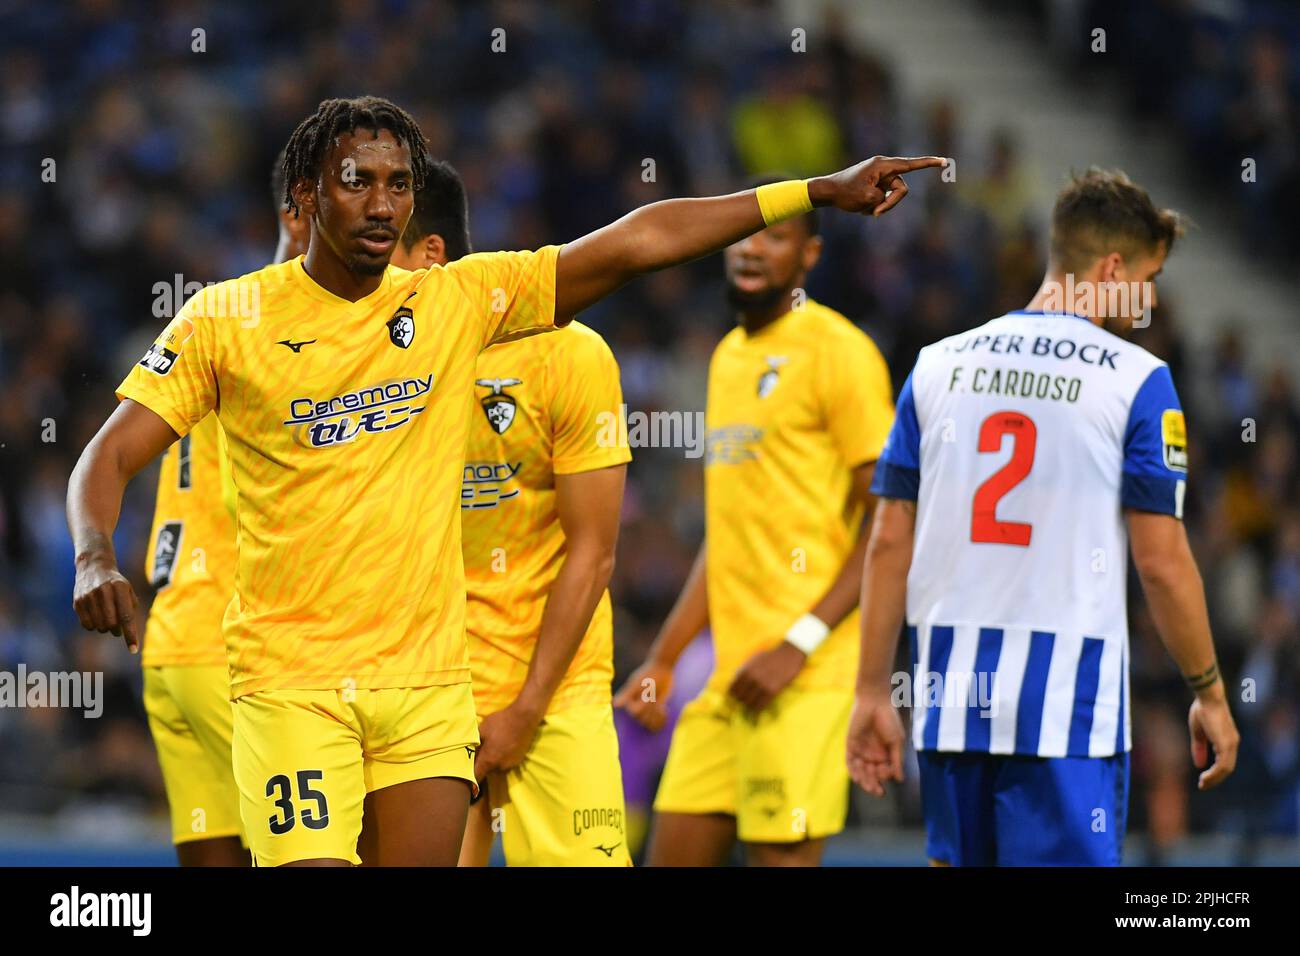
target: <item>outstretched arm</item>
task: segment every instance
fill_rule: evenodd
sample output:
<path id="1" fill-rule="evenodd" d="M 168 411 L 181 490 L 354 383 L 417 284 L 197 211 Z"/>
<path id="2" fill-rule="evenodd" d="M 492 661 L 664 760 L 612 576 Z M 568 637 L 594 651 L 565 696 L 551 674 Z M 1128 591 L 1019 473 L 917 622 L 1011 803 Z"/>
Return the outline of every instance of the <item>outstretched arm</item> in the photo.
<path id="1" fill-rule="evenodd" d="M 683 263 L 717 251 L 768 226 L 756 189 L 725 196 L 666 200 L 640 207 L 615 222 L 565 245 L 559 256 L 556 277 L 556 316 L 573 316 L 639 275 Z M 868 212 L 878 216 L 898 204 L 908 192 L 901 174 L 916 170 L 947 165 L 942 157 L 899 158 L 876 157 L 834 174 L 807 180 L 807 208 L 831 206 L 850 212 Z"/>
<path id="2" fill-rule="evenodd" d="M 74 545 L 76 578 L 73 604 L 81 624 L 87 629 L 123 636 L 133 653 L 139 648 L 136 620 L 138 598 L 118 567 L 111 541 L 126 485 L 135 474 L 177 440 L 177 434 L 161 417 L 143 405 L 129 399 L 122 401 L 83 452 L 70 477 L 67 500 L 67 518 Z"/>

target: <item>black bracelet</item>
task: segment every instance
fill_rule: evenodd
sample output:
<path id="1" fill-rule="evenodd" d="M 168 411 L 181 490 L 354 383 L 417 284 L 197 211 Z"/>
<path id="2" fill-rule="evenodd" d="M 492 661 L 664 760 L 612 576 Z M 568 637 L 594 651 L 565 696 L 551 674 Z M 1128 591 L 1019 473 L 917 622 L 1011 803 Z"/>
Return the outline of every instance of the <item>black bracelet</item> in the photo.
<path id="1" fill-rule="evenodd" d="M 1219 678 L 1217 661 L 1210 665 L 1210 667 L 1199 675 L 1191 676 L 1184 675 L 1184 680 L 1192 691 L 1199 691 L 1207 688 L 1213 685 Z"/>

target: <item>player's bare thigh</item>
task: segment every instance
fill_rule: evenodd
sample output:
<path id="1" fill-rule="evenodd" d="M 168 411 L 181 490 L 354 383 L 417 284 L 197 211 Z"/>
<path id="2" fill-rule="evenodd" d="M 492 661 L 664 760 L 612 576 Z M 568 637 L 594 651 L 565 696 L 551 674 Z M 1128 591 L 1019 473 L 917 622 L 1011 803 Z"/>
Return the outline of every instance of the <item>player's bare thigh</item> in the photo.
<path id="1" fill-rule="evenodd" d="M 455 866 L 458 861 L 469 809 L 470 785 L 465 779 L 438 777 L 410 781 L 371 792 L 365 797 L 362 830 L 357 844 L 363 865 L 392 866 Z"/>
<path id="2" fill-rule="evenodd" d="M 746 860 L 748 865 L 754 867 L 816 867 L 820 864 L 826 841 L 820 838 L 790 843 L 754 843 L 746 844 Z"/>
<path id="3" fill-rule="evenodd" d="M 491 809 L 488 793 L 488 784 L 481 785 L 486 789 L 481 799 L 470 805 L 463 843 L 461 849 L 458 866 L 465 867 L 484 867 L 489 864 L 491 849 L 495 836 L 492 826 Z"/>
<path id="4" fill-rule="evenodd" d="M 238 837 L 219 837 L 210 839 L 188 841 L 176 845 L 177 860 L 181 867 L 248 867 L 252 864 L 249 851 L 242 846 Z"/>
<path id="5" fill-rule="evenodd" d="M 727 814 L 695 814 L 656 812 L 653 818 L 650 841 L 646 863 L 650 866 L 708 867 L 726 865 L 736 839 L 736 818 Z"/>
<path id="6" fill-rule="evenodd" d="M 349 867 L 352 865 L 350 861 L 333 858 L 318 858 L 288 862 L 280 865 L 278 868 L 298 867 Z"/>

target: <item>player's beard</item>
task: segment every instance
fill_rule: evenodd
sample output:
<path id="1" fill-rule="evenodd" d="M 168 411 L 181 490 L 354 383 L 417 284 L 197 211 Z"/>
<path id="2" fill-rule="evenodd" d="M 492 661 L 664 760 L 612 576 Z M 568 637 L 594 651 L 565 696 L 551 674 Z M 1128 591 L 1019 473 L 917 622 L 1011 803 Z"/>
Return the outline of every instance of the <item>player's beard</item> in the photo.
<path id="1" fill-rule="evenodd" d="M 383 274 L 389 264 L 387 259 L 381 260 L 359 255 L 354 255 L 349 258 L 348 268 L 354 275 L 371 276 Z"/>
<path id="2" fill-rule="evenodd" d="M 788 290 L 778 287 L 773 287 L 757 292 L 746 292 L 739 289 L 732 283 L 728 282 L 726 288 L 726 297 L 730 306 L 743 313 L 764 312 L 771 308 L 784 297 L 788 295 Z"/>

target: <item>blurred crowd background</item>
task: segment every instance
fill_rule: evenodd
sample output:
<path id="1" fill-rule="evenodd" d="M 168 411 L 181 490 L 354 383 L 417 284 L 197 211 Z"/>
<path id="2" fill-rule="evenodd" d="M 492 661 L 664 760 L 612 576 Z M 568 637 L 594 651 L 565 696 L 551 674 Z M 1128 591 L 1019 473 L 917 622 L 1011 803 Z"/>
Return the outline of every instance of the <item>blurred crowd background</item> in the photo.
<path id="1" fill-rule="evenodd" d="M 98 721 L 55 709 L 0 709 L 0 820 L 44 821 L 63 834 L 162 833 L 163 791 L 139 699 L 139 666 L 116 639 L 82 633 L 71 610 L 72 554 L 62 511 L 67 478 L 80 450 L 114 406 L 113 388 L 161 326 L 156 283 L 216 281 L 261 267 L 275 248 L 269 168 L 292 128 L 326 96 L 376 93 L 403 104 L 468 182 L 476 248 L 522 248 L 571 239 L 638 205 L 667 196 L 729 192 L 757 172 L 821 173 L 878 153 L 958 156 L 959 183 L 917 176 L 909 201 L 883 221 L 823 216 L 826 250 L 808 291 L 863 326 L 886 354 L 898 389 L 920 346 L 1026 303 L 1042 275 L 1046 230 L 1040 212 L 1063 180 L 1035 177 L 1023 165 L 1012 103 L 1004 127 L 969 129 L 952 100 L 904 101 L 884 52 L 849 44 L 833 19 L 813 26 L 807 55 L 790 52 L 790 25 L 771 3 L 632 0 L 617 3 L 366 0 L 284 3 L 94 0 L 48 5 L 0 2 L 0 669 L 104 671 L 107 707 Z M 1197 796 L 1185 735 L 1187 695 L 1132 584 L 1134 734 L 1132 832 L 1141 837 L 1141 862 L 1158 862 L 1190 834 L 1228 835 L 1225 862 L 1251 862 L 1260 847 L 1300 835 L 1300 516 L 1297 394 L 1292 374 L 1249 356 L 1247 316 L 1215 316 L 1217 345 L 1193 357 L 1179 328 L 1198 304 L 1163 286 L 1160 309 L 1140 340 L 1172 365 L 1193 434 L 1186 521 L 1204 574 L 1224 670 L 1233 689 L 1249 678 L 1253 698 L 1236 706 L 1244 742 L 1238 774 L 1220 791 Z M 1122 108 L 1162 124 L 1212 189 L 1240 191 L 1240 234 L 1222 237 L 1292 269 L 1298 253 L 1300 13 L 1293 5 L 1245 3 L 1228 27 L 1189 2 L 1018 3 L 1051 43 L 1062 13 L 1108 25 L 1118 51 L 1102 65 L 1063 54 L 1061 69 L 1112 70 L 1132 97 Z M 733 322 L 723 299 L 721 258 L 716 257 L 640 280 L 583 317 L 612 343 L 630 410 L 702 411 L 709 353 Z M 683 581 L 702 534 L 702 463 L 677 449 L 639 449 L 631 470 L 614 585 L 618 678 L 638 663 Z M 882 803 L 856 795 L 851 824 L 860 843 L 921 822 L 914 782 Z M 152 478 L 131 486 L 117 538 L 119 558 L 145 597 L 143 566 L 152 507 Z M 667 740 L 621 727 L 632 818 L 651 798 Z M 1242 189 L 1235 159 L 1246 148 L 1270 161 L 1264 190 Z M 676 702 L 701 683 L 709 664 L 705 641 L 682 660 Z M 493 29 L 504 28 L 505 52 L 491 51 Z"/>

